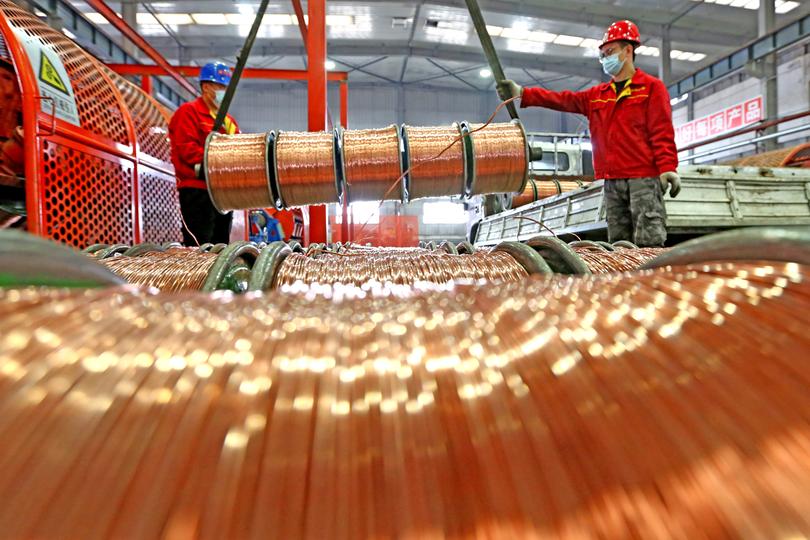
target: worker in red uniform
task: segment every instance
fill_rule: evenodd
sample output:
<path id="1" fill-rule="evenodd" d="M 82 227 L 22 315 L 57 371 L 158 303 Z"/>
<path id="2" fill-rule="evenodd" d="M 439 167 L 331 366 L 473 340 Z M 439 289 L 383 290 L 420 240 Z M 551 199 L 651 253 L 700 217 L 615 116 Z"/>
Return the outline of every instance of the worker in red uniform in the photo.
<path id="1" fill-rule="evenodd" d="M 206 185 L 203 167 L 204 146 L 207 137 L 212 130 L 217 112 L 231 78 L 230 68 L 222 63 L 209 63 L 201 68 L 199 80 L 201 89 L 201 97 L 180 106 L 174 114 L 169 125 L 169 135 L 171 143 L 171 156 L 175 171 L 182 215 L 185 224 L 183 231 L 184 245 L 191 246 L 206 243 L 229 243 L 232 213 L 220 214 L 211 203 Z M 228 114 L 220 132 L 230 134 L 239 133 L 238 124 Z"/>
<path id="2" fill-rule="evenodd" d="M 498 81 L 498 94 L 504 100 L 520 95 L 521 107 L 540 106 L 555 110 L 582 114 L 588 117 L 592 141 L 595 178 L 604 179 L 609 241 L 630 240 L 641 246 L 663 246 L 666 239 L 666 214 L 663 197 L 668 187 L 672 198 L 680 192 L 680 179 L 676 171 L 678 163 L 668 91 L 661 81 L 634 66 L 635 50 L 640 44 L 639 30 L 634 23 L 625 20 L 616 22 L 609 27 L 599 48 L 602 68 L 612 81 L 578 92 L 555 92 L 539 88 L 522 88 L 512 80 Z"/>

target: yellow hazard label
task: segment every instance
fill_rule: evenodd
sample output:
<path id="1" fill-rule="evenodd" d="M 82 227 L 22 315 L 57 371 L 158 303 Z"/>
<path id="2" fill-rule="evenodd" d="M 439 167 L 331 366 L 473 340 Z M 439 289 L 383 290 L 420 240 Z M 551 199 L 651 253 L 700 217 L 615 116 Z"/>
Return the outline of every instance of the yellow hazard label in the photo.
<path id="1" fill-rule="evenodd" d="M 67 95 L 70 95 L 67 86 L 60 76 L 57 70 L 51 61 L 45 53 L 41 51 L 39 79 L 43 82 L 52 87 Z"/>

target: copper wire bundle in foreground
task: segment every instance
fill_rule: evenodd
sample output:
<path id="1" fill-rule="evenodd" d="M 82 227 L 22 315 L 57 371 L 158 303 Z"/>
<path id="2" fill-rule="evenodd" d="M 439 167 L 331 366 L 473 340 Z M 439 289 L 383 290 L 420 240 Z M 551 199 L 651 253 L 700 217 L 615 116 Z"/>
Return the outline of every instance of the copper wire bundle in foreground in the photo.
<path id="1" fill-rule="evenodd" d="M 276 180 L 283 206 L 290 207 L 313 204 L 338 202 L 334 154 L 334 134 L 330 132 L 302 132 L 280 131 L 276 137 L 275 151 Z"/>
<path id="2" fill-rule="evenodd" d="M 525 134 L 521 125 L 517 123 L 493 123 L 478 131 L 482 124 L 472 124 L 470 129 L 473 148 L 475 173 L 469 194 L 474 195 L 492 193 L 510 193 L 522 191 L 526 177 L 528 159 Z"/>
<path id="3" fill-rule="evenodd" d="M 216 208 L 222 211 L 237 209 L 272 207 L 274 202 L 270 186 L 268 155 L 269 146 L 268 133 L 259 134 L 236 134 L 232 135 L 212 134 L 206 144 L 205 155 L 206 176 L 212 200 Z"/>
<path id="4" fill-rule="evenodd" d="M 395 124 L 385 128 L 343 131 L 343 155 L 346 187 L 349 202 L 365 201 L 397 200 L 402 198 L 402 185 L 393 185 L 402 173 L 400 146 L 399 129 Z"/>
<path id="5" fill-rule="evenodd" d="M 165 291 L 196 290 L 202 289 L 209 272 L 217 259 L 217 254 L 188 249 L 179 249 L 175 248 L 162 252 L 149 252 L 139 256 L 132 257 L 120 256 L 101 260 L 100 263 L 131 284 L 152 286 Z"/>
<path id="6" fill-rule="evenodd" d="M 295 253 L 288 256 L 281 265 L 274 282 L 276 288 L 298 282 L 328 284 L 349 284 L 362 285 L 370 281 L 399 284 L 411 284 L 421 281 L 440 283 L 456 280 L 483 279 L 491 281 L 517 281 L 528 275 L 525 269 L 509 254 L 500 252 L 453 255 L 438 251 L 377 249 L 367 251 L 357 250 L 336 254 L 324 253 L 315 258 Z"/>
<path id="7" fill-rule="evenodd" d="M 403 136 L 407 139 L 410 167 L 408 188 L 410 200 L 429 197 L 459 196 L 463 193 L 465 183 L 464 150 L 458 125 L 448 126 L 421 127 L 403 126 Z"/>
<path id="8" fill-rule="evenodd" d="M 620 248 L 613 251 L 602 250 L 586 247 L 577 247 L 573 249 L 584 261 L 592 273 L 604 273 L 621 272 L 634 270 L 665 252 L 667 248 L 646 248 L 626 249 Z"/>
<path id="9" fill-rule="evenodd" d="M 194 293 L 156 294 L 129 289 L 80 291 L 0 290 L 0 356 L 0 428 L 6 436 L 0 448 L 0 527 L 8 538 L 100 537 L 329 538 L 628 538 L 799 538 L 810 530 L 810 340 L 802 314 L 810 309 L 810 269 L 793 264 L 700 265 L 626 276 L 540 277 L 518 283 L 446 287 L 421 293 L 408 288 L 380 296 L 346 287 L 309 295 L 209 296 Z"/>

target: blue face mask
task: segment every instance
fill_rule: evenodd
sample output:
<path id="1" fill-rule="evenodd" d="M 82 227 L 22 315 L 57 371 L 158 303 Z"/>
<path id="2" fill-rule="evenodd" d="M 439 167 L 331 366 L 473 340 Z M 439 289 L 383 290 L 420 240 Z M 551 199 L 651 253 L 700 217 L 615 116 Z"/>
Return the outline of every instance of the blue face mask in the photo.
<path id="1" fill-rule="evenodd" d="M 619 54 L 618 52 L 614 54 L 600 59 L 603 69 L 606 74 L 610 76 L 614 76 L 618 74 L 621 70 L 625 62 L 619 59 Z"/>
<path id="2" fill-rule="evenodd" d="M 226 92 L 226 90 L 216 90 L 215 93 L 215 99 L 217 104 L 221 104 Z"/>

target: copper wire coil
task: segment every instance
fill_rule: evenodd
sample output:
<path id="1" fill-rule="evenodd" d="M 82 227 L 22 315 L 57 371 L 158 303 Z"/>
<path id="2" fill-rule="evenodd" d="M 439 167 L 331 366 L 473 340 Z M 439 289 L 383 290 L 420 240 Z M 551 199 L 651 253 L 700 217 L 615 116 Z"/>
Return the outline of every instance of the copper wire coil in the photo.
<path id="1" fill-rule="evenodd" d="M 399 128 L 394 124 L 385 128 L 358 130 L 346 130 L 342 132 L 344 177 L 349 202 L 363 201 L 402 200 L 402 187 L 393 185 L 402 174 Z"/>
<path id="2" fill-rule="evenodd" d="M 218 254 L 189 249 L 175 248 L 162 252 L 156 251 L 133 257 L 122 256 L 105 259 L 98 261 L 130 284 L 153 286 L 164 291 L 201 290 L 210 271 L 217 259 Z"/>
<path id="3" fill-rule="evenodd" d="M 468 179 L 467 191 L 467 195 L 522 192 L 527 179 L 528 161 L 528 150 L 525 133 L 521 124 L 517 122 L 493 123 L 481 129 L 482 124 L 474 124 L 469 126 L 474 162 L 472 174 Z"/>
<path id="4" fill-rule="evenodd" d="M 490 538 L 796 538 L 810 530 L 810 339 L 799 314 L 810 308 L 810 269 L 796 265 L 764 263 L 703 265 L 626 276 L 538 277 L 523 282 L 364 294 L 267 295 L 238 297 L 112 289 L 77 291 L 0 289 L 0 352 L 0 428 L 3 432 L 0 527 L 11 538 L 96 537 L 406 538 L 419 537 Z"/>
<path id="5" fill-rule="evenodd" d="M 560 180 L 556 181 L 537 180 L 529 177 L 523 191 L 519 194 L 513 197 L 512 208 L 516 208 L 540 200 L 579 189 L 582 185 L 575 181 Z"/>
<path id="6" fill-rule="evenodd" d="M 404 125 L 402 129 L 408 155 L 410 171 L 408 175 L 408 200 L 431 197 L 459 196 L 463 194 L 465 183 L 465 161 L 464 150 L 459 126 L 455 124 L 451 126 L 417 127 Z"/>
<path id="7" fill-rule="evenodd" d="M 807 166 L 808 156 L 810 153 L 810 143 L 804 143 L 797 146 L 779 149 L 743 157 L 728 162 L 729 165 L 740 166 L 769 167 L 798 167 Z"/>
<path id="8" fill-rule="evenodd" d="M 303 132 L 281 131 L 277 135 L 274 147 L 277 190 L 279 197 L 279 206 L 292 207 L 312 204 L 333 203 L 340 202 L 335 167 L 334 132 Z"/>
<path id="9" fill-rule="evenodd" d="M 665 252 L 667 248 L 654 248 L 618 249 L 614 251 L 601 250 L 585 247 L 575 247 L 574 250 L 585 262 L 592 273 L 607 273 L 631 271 L 637 269 L 647 262 L 655 258 Z"/>
<path id="10" fill-rule="evenodd" d="M 476 253 L 468 255 L 452 255 L 442 252 L 417 249 L 398 250 L 378 248 L 374 249 L 349 249 L 341 254 L 323 253 L 314 258 L 299 254 L 291 254 L 283 262 L 274 280 L 274 288 L 297 283 L 342 284 L 363 285 L 370 281 L 399 284 L 413 284 L 421 281 L 441 283 L 457 280 L 515 281 L 523 279 L 528 275 L 525 269 L 510 255 L 504 252 Z"/>
<path id="11" fill-rule="evenodd" d="M 206 173 L 209 194 L 214 205 L 217 209 L 224 212 L 229 210 L 271 207 L 275 204 L 270 186 L 269 167 L 269 153 L 270 141 L 273 136 L 272 132 L 257 134 L 235 134 L 231 135 L 212 133 L 206 142 L 204 166 Z"/>

